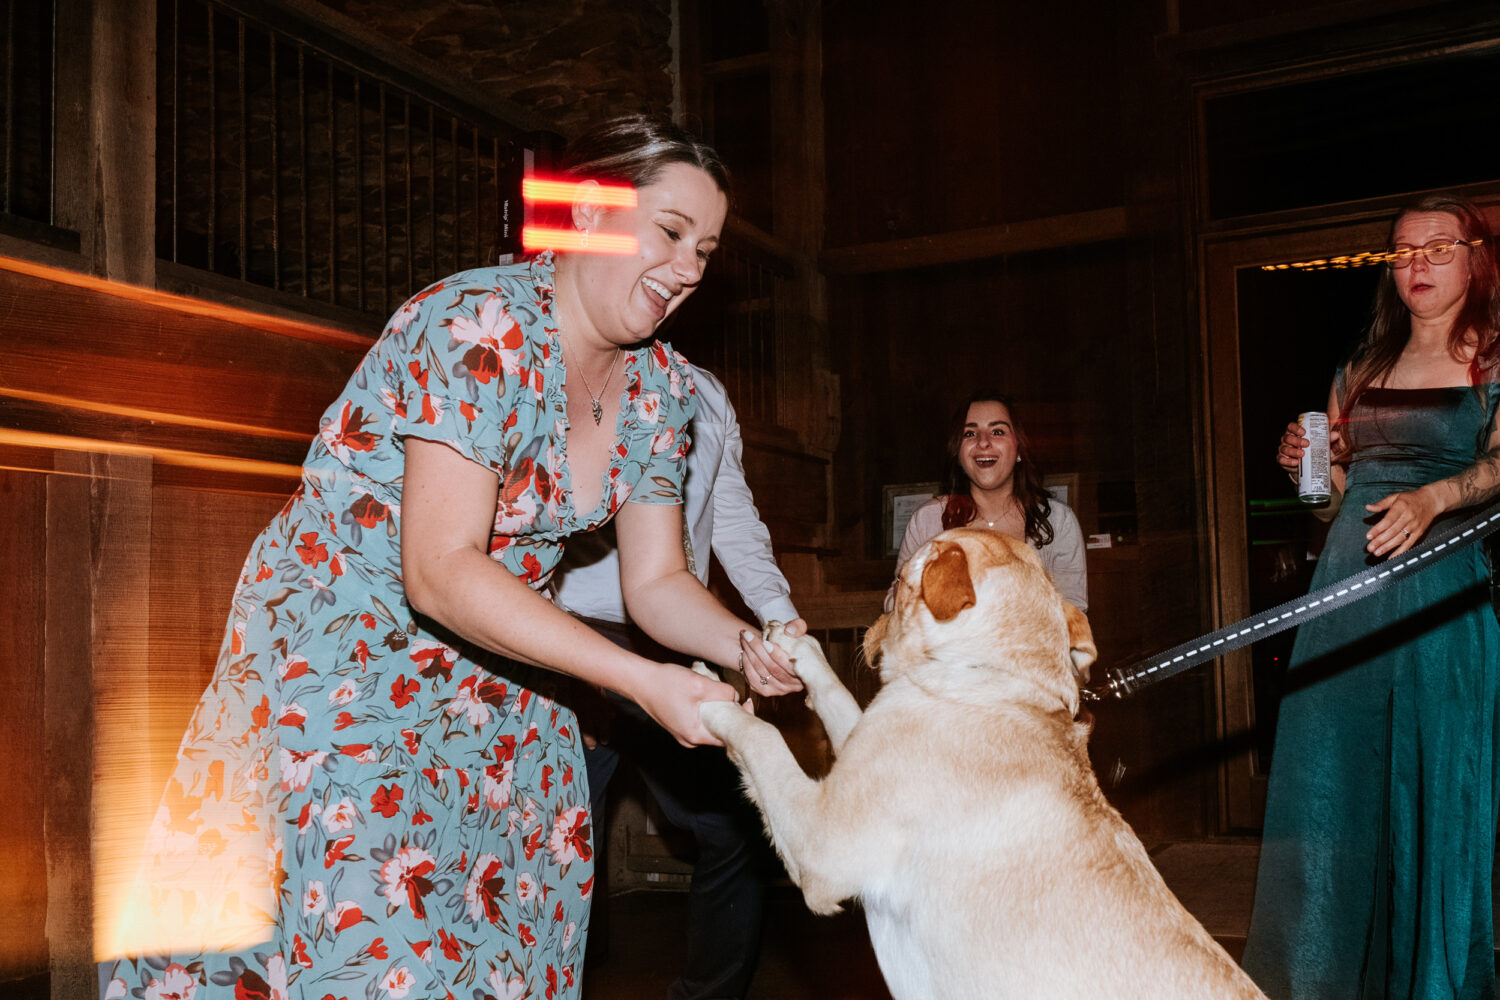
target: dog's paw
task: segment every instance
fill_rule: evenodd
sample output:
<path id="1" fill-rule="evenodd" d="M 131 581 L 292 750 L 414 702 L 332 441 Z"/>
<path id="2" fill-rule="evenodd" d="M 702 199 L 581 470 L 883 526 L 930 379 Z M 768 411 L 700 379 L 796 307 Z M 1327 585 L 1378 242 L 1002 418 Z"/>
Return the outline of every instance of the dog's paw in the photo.
<path id="1" fill-rule="evenodd" d="M 764 630 L 764 639 L 782 649 L 792 661 L 793 666 L 800 679 L 809 684 L 815 682 L 832 673 L 832 669 L 827 660 L 819 643 L 809 635 L 792 636 L 787 634 L 783 622 L 771 621 Z"/>
<path id="2" fill-rule="evenodd" d="M 738 734 L 744 732 L 747 723 L 753 725 L 756 721 L 754 714 L 744 706 L 732 701 L 706 701 L 699 704 L 700 719 L 711 734 L 728 746 L 733 744 Z"/>

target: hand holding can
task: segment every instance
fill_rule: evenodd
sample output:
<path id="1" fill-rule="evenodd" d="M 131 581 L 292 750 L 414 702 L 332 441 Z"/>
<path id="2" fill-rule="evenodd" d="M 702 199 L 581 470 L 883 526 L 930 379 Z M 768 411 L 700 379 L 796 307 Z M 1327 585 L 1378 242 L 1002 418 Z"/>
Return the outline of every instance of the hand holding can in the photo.
<path id="1" fill-rule="evenodd" d="M 1328 503 L 1331 499 L 1331 479 L 1328 417 L 1325 412 L 1310 411 L 1299 414 L 1298 423 L 1304 428 L 1304 436 L 1310 441 L 1299 460 L 1298 473 L 1298 497 L 1303 503 L 1311 505 Z"/>

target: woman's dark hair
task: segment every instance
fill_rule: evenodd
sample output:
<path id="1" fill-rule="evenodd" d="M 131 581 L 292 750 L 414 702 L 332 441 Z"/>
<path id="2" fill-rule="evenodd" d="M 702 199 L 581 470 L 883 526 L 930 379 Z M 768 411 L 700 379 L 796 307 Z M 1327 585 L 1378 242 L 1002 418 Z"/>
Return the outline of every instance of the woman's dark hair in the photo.
<path id="1" fill-rule="evenodd" d="M 1472 332 L 1478 341 L 1469 372 L 1470 382 L 1476 384 L 1483 380 L 1486 372 L 1500 364 L 1500 279 L 1492 232 L 1482 212 L 1472 202 L 1451 194 L 1428 195 L 1402 209 L 1392 222 L 1391 239 L 1403 218 L 1413 213 L 1445 213 L 1458 222 L 1460 240 L 1482 242 L 1466 251 L 1470 276 L 1464 304 L 1448 335 L 1449 353 L 1460 358 L 1466 337 Z M 1378 283 L 1371 323 L 1348 363 L 1346 383 L 1340 403 L 1340 424 L 1347 424 L 1354 403 L 1368 388 L 1384 379 L 1392 370 L 1411 336 L 1411 314 L 1398 295 L 1393 271 L 1388 267 Z M 1346 427 L 1339 452 L 1346 455 L 1350 445 Z"/>
<path id="2" fill-rule="evenodd" d="M 946 464 L 942 489 L 946 496 L 942 524 L 945 529 L 967 525 L 977 517 L 978 511 L 970 491 L 971 483 L 958 458 L 970 407 L 977 402 L 997 402 L 1006 407 L 1017 446 L 1017 461 L 1012 480 L 1013 493 L 1024 513 L 1026 539 L 1039 547 L 1052 543 L 1054 533 L 1049 521 L 1051 510 L 1051 497 L 1042 484 L 1042 474 L 1031 456 L 1029 438 L 1025 433 L 1012 396 L 986 388 L 973 393 L 955 409 L 949 421 L 946 445 Z"/>
<path id="3" fill-rule="evenodd" d="M 687 129 L 662 116 L 631 114 L 603 121 L 569 143 L 559 162 L 560 172 L 567 177 L 628 184 L 637 188 L 651 184 L 668 164 L 681 163 L 699 168 L 709 175 L 727 198 L 731 193 L 729 172 L 715 150 Z"/>

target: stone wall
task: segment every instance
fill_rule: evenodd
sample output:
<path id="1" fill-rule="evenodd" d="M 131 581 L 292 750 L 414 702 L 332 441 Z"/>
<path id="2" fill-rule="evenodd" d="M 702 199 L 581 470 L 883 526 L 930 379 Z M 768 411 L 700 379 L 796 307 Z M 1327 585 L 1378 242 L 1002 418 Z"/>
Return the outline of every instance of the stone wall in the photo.
<path id="1" fill-rule="evenodd" d="M 541 118 L 562 135 L 572 135 L 595 119 L 630 111 L 670 113 L 673 99 L 672 0 L 317 0 L 320 4 L 352 19 L 396 45 L 402 46 L 487 88 L 493 94 Z"/>

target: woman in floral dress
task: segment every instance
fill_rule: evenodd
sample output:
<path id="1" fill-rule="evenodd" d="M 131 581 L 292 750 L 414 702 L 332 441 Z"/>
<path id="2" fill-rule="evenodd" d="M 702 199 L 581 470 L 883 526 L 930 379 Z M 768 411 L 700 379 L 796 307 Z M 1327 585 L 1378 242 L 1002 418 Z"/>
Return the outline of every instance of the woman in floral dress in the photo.
<path id="1" fill-rule="evenodd" d="M 608 210 L 581 196 L 570 215 L 578 230 L 636 237 L 636 255 L 544 254 L 520 264 L 462 272 L 425 289 L 399 309 L 325 416 L 305 462 L 302 486 L 255 543 L 240 579 L 214 678 L 193 718 L 153 826 L 148 867 L 132 921 L 143 943 L 100 971 L 103 996 L 156 998 L 576 998 L 594 873 L 582 745 L 572 710 L 553 696 L 563 673 L 634 699 L 685 745 L 714 743 L 697 718 L 700 702 L 733 698 L 729 685 L 621 651 L 540 596 L 568 537 L 618 517 L 623 587 L 633 618 L 664 645 L 745 671 L 754 690 L 776 695 L 799 687 L 786 657 L 752 636 L 688 574 L 681 546 L 681 486 L 694 393 L 685 361 L 662 343 L 644 343 L 700 281 L 727 214 L 726 173 L 713 151 L 667 121 L 635 117 L 611 121 L 573 144 L 569 171 L 576 179 L 632 184 L 638 206 Z"/>

